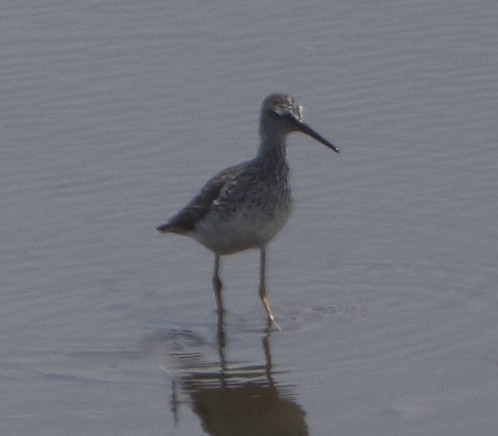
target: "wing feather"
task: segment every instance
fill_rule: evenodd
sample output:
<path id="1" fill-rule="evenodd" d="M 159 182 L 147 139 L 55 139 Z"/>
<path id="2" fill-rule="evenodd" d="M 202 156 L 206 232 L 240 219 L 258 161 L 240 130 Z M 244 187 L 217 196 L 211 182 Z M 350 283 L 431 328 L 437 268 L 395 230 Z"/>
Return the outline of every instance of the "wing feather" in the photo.
<path id="1" fill-rule="evenodd" d="M 243 163 L 227 168 L 222 171 L 208 181 L 197 195 L 182 209 L 166 223 L 156 228 L 161 232 L 170 232 L 182 234 L 190 233 L 195 230 L 195 226 L 209 211 L 214 202 L 219 198 L 225 188 L 232 184 L 234 180 L 238 177 L 247 165 L 247 161 Z"/>

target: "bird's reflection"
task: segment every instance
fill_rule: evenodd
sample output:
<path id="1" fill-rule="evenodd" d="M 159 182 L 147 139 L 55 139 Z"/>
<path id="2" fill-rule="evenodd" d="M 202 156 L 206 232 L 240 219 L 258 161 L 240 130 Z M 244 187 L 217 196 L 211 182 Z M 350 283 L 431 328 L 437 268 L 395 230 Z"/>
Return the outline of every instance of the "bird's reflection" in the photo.
<path id="1" fill-rule="evenodd" d="M 273 371 L 270 343 L 271 325 L 262 334 L 263 363 L 245 364 L 231 361 L 226 357 L 227 339 L 225 335 L 223 319 L 221 315 L 218 320 L 217 342 L 218 362 L 206 362 L 201 353 L 184 351 L 173 353 L 178 366 L 176 376 L 171 374 L 173 387 L 171 406 L 177 422 L 177 409 L 182 402 L 179 398 L 182 394 L 187 396 L 193 411 L 200 419 L 204 430 L 208 435 L 225 436 L 233 435 L 250 436 L 282 435 L 299 436 L 308 435 L 304 412 L 293 397 L 294 385 L 281 385 L 275 379 L 280 373 Z"/>

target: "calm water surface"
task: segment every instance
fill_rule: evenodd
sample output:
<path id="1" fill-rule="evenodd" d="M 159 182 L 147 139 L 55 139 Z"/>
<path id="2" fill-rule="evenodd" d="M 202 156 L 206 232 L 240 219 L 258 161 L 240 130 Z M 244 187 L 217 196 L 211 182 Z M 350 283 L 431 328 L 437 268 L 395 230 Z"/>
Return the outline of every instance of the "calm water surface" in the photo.
<path id="1" fill-rule="evenodd" d="M 498 431 L 498 332 L 498 145 L 498 11 L 493 1 L 304 2 L 248 2 L 234 6 L 229 2 L 94 1 L 23 1 L 2 6 L 0 106 L 1 299 L 0 312 L 0 434 L 24 435 L 227 435 L 231 434 L 342 435 L 495 435 Z M 184 237 L 160 237 L 153 229 L 184 204 L 213 173 L 256 153 L 259 104 L 272 90 L 294 94 L 306 108 L 305 120 L 342 149 L 339 157 L 302 135 L 289 138 L 295 202 L 294 216 L 269 249 L 269 287 L 273 309 L 284 330 L 267 333 L 263 309 L 257 296 L 258 254 L 250 252 L 227 258 L 223 265 L 227 314 L 224 325 L 218 325 L 210 280 L 213 255 Z"/>

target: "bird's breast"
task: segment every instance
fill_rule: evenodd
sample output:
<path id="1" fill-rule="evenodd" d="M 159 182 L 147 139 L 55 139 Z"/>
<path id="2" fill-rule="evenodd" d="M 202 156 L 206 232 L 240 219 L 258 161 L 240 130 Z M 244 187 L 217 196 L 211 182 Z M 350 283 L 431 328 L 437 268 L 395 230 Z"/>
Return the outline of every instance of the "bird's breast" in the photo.
<path id="1" fill-rule="evenodd" d="M 292 206 L 292 201 L 289 194 L 288 198 L 281 198 L 280 201 L 274 202 L 272 207 L 266 202 L 262 201 L 253 203 L 249 202 L 242 205 L 225 210 L 221 208 L 217 211 L 212 211 L 200 222 L 196 226 L 193 238 L 212 251 L 221 255 L 230 254 L 244 250 L 266 246 L 269 242 L 282 228 L 289 218 Z"/>

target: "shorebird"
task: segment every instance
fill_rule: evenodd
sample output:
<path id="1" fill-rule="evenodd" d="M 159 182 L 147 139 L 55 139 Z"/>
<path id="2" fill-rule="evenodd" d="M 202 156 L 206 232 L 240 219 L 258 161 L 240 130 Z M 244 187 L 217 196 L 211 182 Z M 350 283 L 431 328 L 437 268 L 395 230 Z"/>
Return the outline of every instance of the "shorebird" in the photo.
<path id="1" fill-rule="evenodd" d="M 212 280 L 219 315 L 223 314 L 223 308 L 221 292 L 222 284 L 219 273 L 220 269 L 220 256 L 227 255 L 250 249 L 260 249 L 260 270 L 259 295 L 266 311 L 270 323 L 279 328 L 269 304 L 266 286 L 266 248 L 271 239 L 281 230 L 291 214 L 292 202 L 289 180 L 289 169 L 286 153 L 286 136 L 293 132 L 302 132 L 338 153 L 338 148 L 319 134 L 303 121 L 302 108 L 293 97 L 281 94 L 270 94 L 262 103 L 259 128 L 260 142 L 256 157 L 240 164 L 226 168 L 210 179 L 190 202 L 166 223 L 156 228 L 162 233 L 174 233 L 191 237 L 214 253 L 214 268 Z"/>

